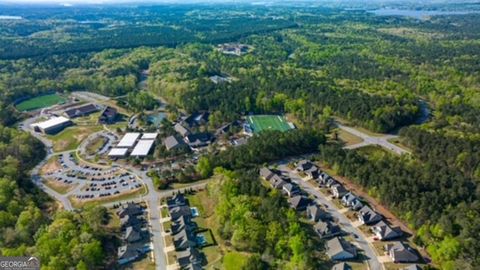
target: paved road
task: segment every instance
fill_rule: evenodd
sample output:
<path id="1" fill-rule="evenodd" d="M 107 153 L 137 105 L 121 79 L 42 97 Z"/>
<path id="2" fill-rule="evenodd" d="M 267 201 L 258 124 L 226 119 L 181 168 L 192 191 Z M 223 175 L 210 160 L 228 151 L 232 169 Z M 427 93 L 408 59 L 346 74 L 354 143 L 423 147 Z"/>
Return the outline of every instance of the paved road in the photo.
<path id="1" fill-rule="evenodd" d="M 287 166 L 288 162 L 283 162 L 279 165 L 278 169 L 285 173 L 306 192 L 316 198 L 315 201 L 319 204 L 329 206 L 326 210 L 334 219 L 338 220 L 338 222 L 342 228 L 346 233 L 353 234 L 357 235 L 358 237 L 355 241 L 359 248 L 363 250 L 365 255 L 369 259 L 367 260 L 370 270 L 382 270 L 384 269 L 383 265 L 379 262 L 378 257 L 375 251 L 373 246 L 367 242 L 367 240 L 365 236 L 358 228 L 354 227 L 352 223 L 346 216 L 339 212 L 339 209 L 330 201 L 326 199 L 325 195 L 315 188 L 312 184 L 301 179 L 298 174 L 291 171 Z"/>
<path id="2" fill-rule="evenodd" d="M 354 149 L 362 147 L 369 145 L 378 145 L 382 147 L 392 151 L 400 155 L 405 154 L 410 152 L 394 144 L 387 141 L 390 139 L 399 137 L 396 135 L 386 135 L 375 137 L 377 136 L 371 136 L 356 129 L 349 127 L 343 125 L 337 122 L 338 127 L 343 130 L 354 135 L 363 139 L 363 142 L 345 147 L 347 149 Z"/>

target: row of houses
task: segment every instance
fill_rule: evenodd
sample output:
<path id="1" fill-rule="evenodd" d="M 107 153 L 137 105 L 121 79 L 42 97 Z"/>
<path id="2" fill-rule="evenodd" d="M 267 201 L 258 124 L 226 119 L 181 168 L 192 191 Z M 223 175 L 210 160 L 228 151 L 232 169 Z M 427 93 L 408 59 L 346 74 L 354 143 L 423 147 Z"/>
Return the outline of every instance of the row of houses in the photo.
<path id="1" fill-rule="evenodd" d="M 203 256 L 198 249 L 197 236 L 196 237 L 197 226 L 193 219 L 195 217 L 186 199 L 183 194 L 177 194 L 167 200 L 167 204 L 172 223 L 171 230 L 173 241 L 177 255 L 177 260 L 181 269 L 202 269 Z"/>
<path id="2" fill-rule="evenodd" d="M 370 230 L 375 236 L 375 240 L 386 241 L 397 239 L 403 236 L 403 232 L 399 228 L 395 228 L 391 226 L 383 220 L 383 216 L 374 210 L 369 206 L 364 204 L 360 198 L 351 192 L 335 179 L 319 168 L 312 162 L 308 160 L 302 160 L 297 163 L 296 171 L 317 182 L 322 187 L 328 187 L 333 197 L 340 200 L 341 204 L 353 211 L 356 211 L 357 218 L 360 223 L 369 226 Z M 385 250 L 394 262 L 399 263 L 404 263 L 417 262 L 419 259 L 418 253 L 406 244 L 398 241 L 385 245 Z M 334 235 L 337 229 L 334 227 L 328 227 L 329 236 Z M 325 230 L 327 225 L 323 224 L 319 228 Z M 338 242 L 335 242 L 334 246 L 339 247 Z"/>
<path id="3" fill-rule="evenodd" d="M 148 244 L 148 231 L 142 227 L 147 223 L 143 217 L 144 211 L 140 205 L 133 203 L 128 203 L 121 207 L 116 213 L 120 219 L 122 234 L 121 238 L 122 244 L 118 249 L 117 256 L 118 254 L 118 264 L 123 265 L 136 260 L 151 250 Z"/>

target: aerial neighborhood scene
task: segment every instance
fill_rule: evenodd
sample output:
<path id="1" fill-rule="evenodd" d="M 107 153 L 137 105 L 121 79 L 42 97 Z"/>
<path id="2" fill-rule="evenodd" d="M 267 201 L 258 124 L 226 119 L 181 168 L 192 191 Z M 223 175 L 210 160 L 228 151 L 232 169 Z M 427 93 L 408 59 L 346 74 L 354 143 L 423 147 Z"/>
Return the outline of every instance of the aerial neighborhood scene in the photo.
<path id="1" fill-rule="evenodd" d="M 480 2 L 473 0 L 409 1 L 405 0 L 339 1 L 324 0 L 290 1 L 152 1 L 8 0 L 0 2 L 0 269 L 83 270 L 119 269 L 172 270 L 196 269 L 229 270 L 476 270 L 480 269 Z"/>

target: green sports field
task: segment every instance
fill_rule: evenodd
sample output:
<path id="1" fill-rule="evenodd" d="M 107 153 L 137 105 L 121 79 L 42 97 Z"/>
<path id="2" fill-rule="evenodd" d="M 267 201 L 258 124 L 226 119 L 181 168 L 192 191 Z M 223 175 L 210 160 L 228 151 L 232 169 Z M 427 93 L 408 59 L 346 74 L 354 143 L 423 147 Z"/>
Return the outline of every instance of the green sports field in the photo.
<path id="1" fill-rule="evenodd" d="M 64 102 L 65 98 L 57 94 L 50 94 L 48 95 L 44 95 L 36 97 L 23 101 L 16 105 L 16 108 L 20 111 L 30 111 L 47 107 L 60 103 Z"/>
<path id="2" fill-rule="evenodd" d="M 292 128 L 283 116 L 273 115 L 258 115 L 254 116 L 248 116 L 247 119 L 248 123 L 252 129 L 253 133 L 258 133 L 262 131 L 267 130 L 286 131 L 292 129 Z"/>

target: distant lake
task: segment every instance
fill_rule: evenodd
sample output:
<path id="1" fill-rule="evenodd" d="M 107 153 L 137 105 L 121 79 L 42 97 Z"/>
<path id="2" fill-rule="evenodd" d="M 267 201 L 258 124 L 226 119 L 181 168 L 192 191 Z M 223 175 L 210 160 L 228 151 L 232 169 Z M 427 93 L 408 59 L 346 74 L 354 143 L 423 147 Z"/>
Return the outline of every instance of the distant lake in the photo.
<path id="1" fill-rule="evenodd" d="M 384 9 L 379 9 L 371 11 L 370 12 L 376 14 L 374 15 L 383 16 L 401 16 L 412 17 L 417 19 L 421 19 L 425 17 L 433 16 L 452 15 L 461 15 L 473 13 L 479 13 L 479 11 L 446 11 L 424 10 L 419 10 L 397 9 L 390 9 L 386 8 Z"/>
<path id="2" fill-rule="evenodd" d="M 0 15 L 0 20 L 19 20 L 24 19 L 20 16 L 14 16 L 4 15 Z"/>

